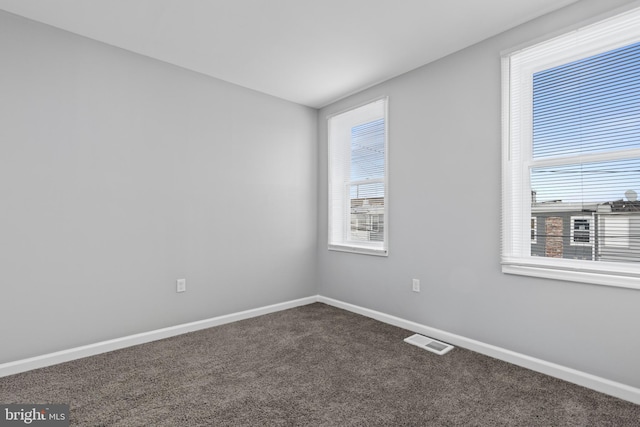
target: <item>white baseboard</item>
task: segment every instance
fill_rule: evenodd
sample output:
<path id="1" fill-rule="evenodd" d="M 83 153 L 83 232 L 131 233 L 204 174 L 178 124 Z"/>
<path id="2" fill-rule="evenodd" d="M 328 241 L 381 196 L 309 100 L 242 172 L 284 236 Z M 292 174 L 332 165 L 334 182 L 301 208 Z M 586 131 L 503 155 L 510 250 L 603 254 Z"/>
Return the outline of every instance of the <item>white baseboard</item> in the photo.
<path id="1" fill-rule="evenodd" d="M 358 314 L 417 333 L 427 336 L 501 360 L 542 373 L 606 394 L 640 405 L 640 389 L 583 372 L 488 344 L 427 326 L 383 313 L 319 295 L 317 301 Z"/>
<path id="2" fill-rule="evenodd" d="M 0 377 L 6 376 L 99 354 L 123 348 L 146 343 L 187 333 L 254 317 L 313 303 L 318 300 L 317 295 L 304 298 L 244 311 L 160 329 L 78 347 L 7 363 L 0 364 Z"/>
<path id="3" fill-rule="evenodd" d="M 11 375 L 107 352 L 183 334 L 309 304 L 319 302 L 352 312 L 417 333 L 424 335 L 501 360 L 539 372 L 638 404 L 640 404 L 640 389 L 522 354 L 400 318 L 380 312 L 319 295 L 304 298 L 244 311 L 115 339 L 7 363 L 0 364 L 0 377 Z"/>

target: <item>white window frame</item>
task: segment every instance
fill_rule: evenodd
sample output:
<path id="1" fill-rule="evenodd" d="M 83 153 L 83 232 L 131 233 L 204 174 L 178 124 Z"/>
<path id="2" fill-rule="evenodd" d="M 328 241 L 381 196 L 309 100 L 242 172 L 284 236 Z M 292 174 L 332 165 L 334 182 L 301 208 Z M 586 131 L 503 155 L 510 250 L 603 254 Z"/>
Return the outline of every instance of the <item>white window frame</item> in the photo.
<path id="1" fill-rule="evenodd" d="M 337 113 L 327 116 L 329 157 L 328 166 L 328 185 L 329 189 L 328 206 L 328 249 L 332 251 L 348 252 L 369 255 L 388 256 L 389 212 L 389 188 L 388 184 L 389 168 L 389 130 L 388 97 L 384 96 L 372 100 Z M 385 143 L 384 158 L 384 178 L 361 181 L 349 181 L 349 170 L 344 170 L 339 173 L 333 173 L 334 167 L 332 161 L 335 152 L 350 149 L 351 143 L 350 127 L 348 133 L 341 131 L 342 127 L 333 120 L 354 111 L 378 102 L 383 102 L 384 134 Z M 350 239 L 350 216 L 343 211 L 351 211 L 349 192 L 349 187 L 358 184 L 371 184 L 380 182 L 384 185 L 383 232 L 383 241 L 363 241 Z M 372 115 L 365 109 L 350 123 L 351 127 L 360 124 L 379 119 L 379 115 Z M 342 193 L 342 197 L 336 198 L 332 197 L 332 193 L 338 194 Z"/>
<path id="2" fill-rule="evenodd" d="M 592 216 L 570 216 L 570 246 L 592 246 L 595 237 L 594 230 L 594 222 Z M 589 238 L 589 242 L 575 242 L 575 220 L 586 220 L 588 224 Z"/>
<path id="3" fill-rule="evenodd" d="M 603 161 L 610 161 L 640 156 L 640 149 L 634 149 L 582 155 L 571 155 L 534 159 L 532 155 L 533 73 L 608 51 L 640 41 L 640 9 L 633 9 L 623 13 L 574 30 L 546 41 L 506 52 L 502 56 L 502 108 L 503 114 L 502 143 L 502 254 L 501 261 L 503 273 L 640 289 L 640 266 L 629 263 L 624 263 L 535 257 L 531 255 L 530 219 L 532 215 L 530 173 L 533 168 Z"/>

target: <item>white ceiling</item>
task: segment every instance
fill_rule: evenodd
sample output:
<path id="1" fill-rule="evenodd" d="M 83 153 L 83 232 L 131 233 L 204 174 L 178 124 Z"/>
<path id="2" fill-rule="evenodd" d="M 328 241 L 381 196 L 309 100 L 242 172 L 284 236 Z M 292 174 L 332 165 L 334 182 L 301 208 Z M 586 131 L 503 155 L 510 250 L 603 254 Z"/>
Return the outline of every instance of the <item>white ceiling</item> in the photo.
<path id="1" fill-rule="evenodd" d="M 423 65 L 577 0 L 54 0 L 0 0 L 0 9 L 76 33 L 106 43 L 301 104 L 318 108 L 350 94 Z"/>

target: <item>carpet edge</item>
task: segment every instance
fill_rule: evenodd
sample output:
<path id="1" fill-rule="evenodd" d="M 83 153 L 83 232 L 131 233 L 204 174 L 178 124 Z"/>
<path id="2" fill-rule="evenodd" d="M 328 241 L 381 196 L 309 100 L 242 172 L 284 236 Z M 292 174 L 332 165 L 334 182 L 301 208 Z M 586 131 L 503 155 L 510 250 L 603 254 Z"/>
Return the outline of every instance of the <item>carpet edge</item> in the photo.
<path id="1" fill-rule="evenodd" d="M 640 388 L 635 387 L 604 378 L 571 368 L 519 353 L 435 328 L 366 308 L 319 295 L 317 301 L 323 303 L 358 314 L 398 327 L 443 341 L 493 358 L 507 362 L 566 381 L 640 405 Z"/>
<path id="2" fill-rule="evenodd" d="M 307 297 L 220 316 L 131 335 L 50 353 L 0 364 L 0 378 L 3 377 L 79 359 L 137 345 L 151 342 L 187 333 L 222 325 L 280 311 L 314 303 L 318 301 L 318 295 Z"/>

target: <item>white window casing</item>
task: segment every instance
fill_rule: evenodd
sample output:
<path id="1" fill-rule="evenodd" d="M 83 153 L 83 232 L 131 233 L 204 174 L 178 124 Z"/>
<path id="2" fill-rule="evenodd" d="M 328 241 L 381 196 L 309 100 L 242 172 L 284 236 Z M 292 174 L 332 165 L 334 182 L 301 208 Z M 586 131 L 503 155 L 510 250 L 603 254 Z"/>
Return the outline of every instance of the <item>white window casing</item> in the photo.
<path id="1" fill-rule="evenodd" d="M 328 117 L 328 144 L 329 148 L 328 165 L 328 202 L 329 206 L 328 219 L 328 250 L 383 256 L 388 256 L 388 99 L 385 97 Z"/>
<path id="2" fill-rule="evenodd" d="M 503 124 L 502 177 L 502 271 L 506 273 L 640 289 L 640 254 L 622 253 L 623 248 L 633 246 L 621 223 L 626 221 L 628 231 L 629 217 L 636 214 L 629 208 L 617 219 L 606 218 L 605 221 L 617 221 L 615 234 L 598 236 L 607 226 L 596 232 L 596 224 L 601 224 L 600 209 L 612 209 L 614 198 L 605 199 L 606 191 L 624 196 L 623 185 L 634 186 L 640 191 L 640 182 L 632 174 L 640 163 L 640 143 L 622 140 L 628 121 L 640 128 L 640 110 L 637 104 L 621 105 L 620 110 L 625 112 L 625 117 L 607 124 L 606 130 L 611 136 L 600 134 L 593 136 L 589 132 L 605 132 L 598 127 L 603 120 L 612 118 L 614 113 L 600 114 L 589 110 L 591 101 L 568 99 L 572 89 L 561 92 L 563 84 L 549 84 L 561 96 L 567 96 L 568 102 L 584 102 L 584 112 L 576 106 L 581 125 L 571 124 L 571 130 L 580 128 L 581 135 L 564 144 L 561 137 L 552 135 L 555 123 L 545 128 L 546 136 L 539 129 L 540 118 L 534 125 L 534 110 L 543 111 L 541 106 L 546 101 L 539 92 L 534 93 L 534 76 L 538 76 L 538 87 L 544 87 L 545 73 L 563 69 L 567 64 L 578 64 L 640 42 L 640 9 L 634 9 L 537 44 L 506 53 L 502 57 L 503 90 L 502 95 Z M 565 230 L 571 244 L 594 246 L 594 260 L 567 259 L 531 255 L 532 227 L 539 233 L 540 224 L 532 225 L 532 207 L 535 203 L 537 211 L 547 208 L 560 210 L 560 205 L 580 204 L 584 215 L 577 212 L 571 219 L 571 235 Z M 615 262 L 598 259 L 598 250 L 607 246 L 607 241 L 619 246 L 620 262 Z M 589 244 L 580 236 L 576 242 L 575 232 L 584 235 L 584 231 L 574 230 L 574 219 L 589 219 Z M 548 200 L 538 186 L 546 186 L 549 191 L 564 195 L 558 200 Z M 559 140 L 548 143 L 552 151 L 542 152 L 543 143 L 534 146 L 534 142 L 544 138 Z M 621 91 L 607 81 L 602 91 Z M 564 110 L 544 120 L 563 120 Z M 596 200 L 596 193 L 588 188 L 595 188 L 603 194 L 602 199 Z M 603 142 L 587 142 L 584 148 L 580 143 L 581 138 L 588 141 L 599 139 Z M 580 179 L 571 176 L 583 178 L 587 185 L 580 187 Z M 582 82 L 580 75 L 572 80 Z"/>

